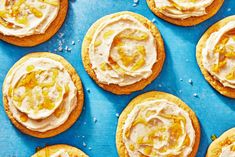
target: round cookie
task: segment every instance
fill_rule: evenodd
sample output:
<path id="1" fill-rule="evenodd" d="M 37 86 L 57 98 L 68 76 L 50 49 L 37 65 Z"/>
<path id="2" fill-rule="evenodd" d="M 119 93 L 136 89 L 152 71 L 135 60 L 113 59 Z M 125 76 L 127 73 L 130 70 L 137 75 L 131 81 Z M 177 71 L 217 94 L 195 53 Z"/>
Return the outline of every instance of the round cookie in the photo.
<path id="1" fill-rule="evenodd" d="M 49 157 L 50 155 L 54 155 L 60 151 L 62 150 L 62 153 L 67 153 L 66 156 L 68 153 L 69 157 L 88 157 L 88 155 L 87 155 L 83 152 L 77 148 L 75 148 L 75 147 L 63 144 L 56 144 L 58 145 L 47 146 L 44 148 L 40 150 L 30 157 Z"/>
<path id="2" fill-rule="evenodd" d="M 61 133 L 65 131 L 71 127 L 76 121 L 80 115 L 81 114 L 84 100 L 84 96 L 82 84 L 80 79 L 76 71 L 72 66 L 72 65 L 67 62 L 64 58 L 58 55 L 46 52 L 38 52 L 34 53 L 31 53 L 25 56 L 15 63 L 14 65 L 9 71 L 4 81 L 2 91 L 3 89 L 3 101 L 5 110 L 9 118 L 16 128 L 17 128 L 22 132 L 29 135 L 40 138 L 45 138 L 52 137 Z M 77 93 L 75 93 L 77 99 L 77 103 L 75 107 L 71 112 L 66 121 L 59 126 L 53 129 L 42 132 L 32 130 L 27 128 L 15 119 L 11 111 L 6 93 L 4 91 L 5 87 L 7 83 L 7 78 L 13 73 L 14 69 L 20 66 L 28 60 L 33 58 L 47 58 L 55 61 L 61 63 L 61 64 L 67 71 L 69 76 L 70 76 L 77 91 Z M 65 93 L 62 99 L 64 99 Z M 9 89 L 6 90 L 9 92 Z M 59 115 L 61 114 L 59 111 Z"/>
<path id="3" fill-rule="evenodd" d="M 228 87 L 226 87 L 220 82 L 211 75 L 204 66 L 202 61 L 203 61 L 202 51 L 205 46 L 207 41 L 212 33 L 216 32 L 231 21 L 233 21 L 235 20 L 235 16 L 231 16 L 226 18 L 225 18 L 215 24 L 208 29 L 203 35 L 199 41 L 196 48 L 196 54 L 197 62 L 199 66 L 201 71 L 205 78 L 211 86 L 215 89 L 221 94 L 228 97 L 233 98 L 235 98 L 235 89 Z"/>
<path id="4" fill-rule="evenodd" d="M 49 26 L 45 32 L 46 33 L 40 34 L 36 34 L 19 38 L 21 37 L 10 36 L 4 35 L 0 33 L 0 39 L 6 42 L 17 46 L 26 47 L 30 47 L 35 46 L 47 41 L 48 40 L 54 35 L 55 35 L 60 28 L 63 24 L 67 15 L 68 7 L 68 0 L 60 0 L 60 6 L 59 11 L 57 16 Z"/>
<path id="5" fill-rule="evenodd" d="M 162 92 L 152 91 L 138 96 L 131 101 L 123 111 L 121 114 L 119 118 L 118 123 L 116 134 L 116 145 L 118 152 L 119 156 L 125 157 L 129 157 L 130 155 L 129 154 L 126 146 L 123 139 L 123 133 L 125 129 L 125 126 L 129 126 L 125 123 L 127 123 L 127 118 L 129 123 L 131 119 L 132 119 L 135 127 L 139 123 L 135 123 L 137 118 L 135 117 L 138 117 L 141 110 L 136 110 L 138 106 L 142 103 L 149 101 L 159 100 L 163 100 L 163 99 L 175 104 L 176 105 L 180 108 L 187 112 L 191 120 L 192 126 L 194 128 L 195 134 L 195 140 L 192 149 L 191 153 L 187 156 L 191 157 L 195 157 L 196 156 L 200 141 L 200 125 L 196 116 L 194 112 L 182 101 L 178 98 L 170 94 Z M 138 129 L 130 127 L 132 128 L 129 129 L 133 130 L 133 140 L 135 135 L 136 136 Z M 155 106 L 151 103 L 147 105 L 149 105 L 151 109 L 150 110 L 154 111 L 151 107 Z M 138 116 L 133 114 L 134 110 L 136 111 L 134 112 L 138 112 Z M 146 106 L 141 106 L 145 109 L 150 108 Z M 163 111 L 159 111 L 159 113 L 162 113 L 168 114 Z M 159 139 L 161 142 L 160 137 L 163 135 L 158 135 Z M 157 130 L 162 130 L 161 127 L 156 129 Z M 140 142 L 139 138 L 137 138 L 138 143 Z M 171 115 L 170 117 L 166 116 L 165 118 L 171 118 Z M 130 133 L 128 132 L 129 137 L 131 137 Z M 152 120 L 150 117 L 148 122 Z M 153 124 L 153 126 L 157 126 L 157 124 Z M 133 120 L 133 115 L 135 118 L 135 120 Z M 160 116 L 165 117 L 159 114 L 159 117 Z M 143 128 L 143 132 L 140 134 L 143 134 L 144 130 Z M 151 131 L 149 135 L 152 135 Z M 138 120 L 136 121 L 140 122 L 143 120 L 139 121 Z M 148 149 L 145 151 L 149 152 Z M 152 113 L 154 114 L 158 114 L 158 113 Z M 156 136 L 156 131 L 154 136 Z M 174 133 L 178 132 L 180 131 L 174 131 L 176 132 Z M 146 112 L 147 116 L 148 112 Z M 144 139 L 146 140 L 146 136 Z M 142 124 L 146 125 L 145 123 Z M 147 140 L 148 141 L 143 141 L 145 142 L 149 141 Z M 143 115 L 142 112 L 141 115 Z"/>
<path id="6" fill-rule="evenodd" d="M 208 149 L 206 157 L 233 157 L 235 154 L 235 128 L 232 128 L 230 129 L 222 134 L 222 135 L 211 143 Z M 222 154 L 223 152 L 226 153 L 230 152 L 234 154 L 230 156 L 227 154 Z M 227 150 L 226 148 L 227 146 Z M 222 155 L 224 156 L 221 156 Z"/>
<path id="7" fill-rule="evenodd" d="M 99 86 L 105 90 L 112 92 L 112 93 L 121 95 L 122 94 L 129 94 L 135 91 L 141 90 L 142 89 L 152 82 L 159 74 L 160 73 L 164 63 L 165 59 L 165 55 L 164 44 L 161 36 L 160 33 L 154 24 L 150 21 L 144 17 L 138 14 L 136 14 L 132 12 L 125 11 L 123 12 L 119 12 L 114 14 L 108 15 L 100 19 L 91 26 L 86 35 L 83 42 L 82 47 L 82 58 L 85 69 L 90 76 Z M 104 23 L 107 19 L 111 19 L 120 17 L 121 16 L 128 16 L 126 15 L 134 17 L 137 20 L 149 30 L 153 36 L 156 44 L 156 50 L 157 54 L 156 61 L 153 65 L 151 69 L 152 70 L 152 74 L 146 78 L 138 81 L 132 84 L 121 86 L 117 84 L 110 83 L 110 84 L 100 82 L 98 79 L 96 74 L 92 66 L 89 56 L 89 46 L 91 43 L 93 35 L 94 36 L 96 29 L 98 29 L 100 25 L 100 24 Z"/>
<path id="8" fill-rule="evenodd" d="M 206 14 L 201 16 L 196 17 L 191 17 L 183 19 L 178 19 L 169 17 L 165 15 L 158 10 L 155 5 L 155 0 L 146 0 L 149 7 L 154 14 L 160 18 L 170 23 L 181 26 L 193 26 L 203 22 L 208 19 L 215 15 L 221 7 L 223 4 L 224 0 L 214 0 L 212 4 L 206 8 Z"/>

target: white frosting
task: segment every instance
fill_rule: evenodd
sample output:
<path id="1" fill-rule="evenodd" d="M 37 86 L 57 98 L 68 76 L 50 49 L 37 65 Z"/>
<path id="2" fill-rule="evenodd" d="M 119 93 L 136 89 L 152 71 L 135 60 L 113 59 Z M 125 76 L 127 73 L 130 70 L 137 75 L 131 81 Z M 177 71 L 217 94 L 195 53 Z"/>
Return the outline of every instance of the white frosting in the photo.
<path id="1" fill-rule="evenodd" d="M 201 16 L 202 16 L 208 13 L 206 13 L 206 8 L 211 5 L 214 0 L 155 0 L 155 5 L 158 10 L 163 14 L 169 17 L 179 19 L 185 19 L 190 17 Z"/>
<path id="2" fill-rule="evenodd" d="M 187 157 L 192 151 L 195 141 L 195 131 L 193 127 L 192 122 L 189 116 L 188 112 L 179 107 L 175 104 L 164 99 L 156 100 L 152 99 L 141 103 L 135 106 L 128 116 L 123 127 L 123 133 L 122 138 L 127 150 L 130 157 L 141 157 L 142 155 L 148 157 L 155 157 L 176 156 L 178 155 L 183 157 Z"/>
<path id="3" fill-rule="evenodd" d="M 24 126 L 31 130 L 36 131 L 43 132 L 54 129 L 58 127 L 64 123 L 68 118 L 71 112 L 73 111 L 77 104 L 77 90 L 69 74 L 61 63 L 48 58 L 30 58 L 19 66 L 14 68 L 12 72 L 7 76 L 3 89 L 3 94 L 7 97 L 9 108 L 14 118 Z"/>
<path id="4" fill-rule="evenodd" d="M 115 17 L 104 17 L 107 19 L 99 25 L 95 32 L 89 47 L 89 53 L 90 61 L 97 77 L 99 81 L 105 84 L 116 84 L 120 86 L 124 86 L 128 85 L 133 84 L 141 80 L 149 77 L 152 73 L 152 67 L 156 61 L 157 56 L 156 49 L 156 42 L 154 37 L 152 34 L 144 25 L 131 15 L 126 14 Z"/>
<path id="5" fill-rule="evenodd" d="M 208 72 L 216 79 L 222 83 L 225 87 L 235 88 L 235 78 L 233 72 L 234 74 L 235 68 L 235 57 L 228 57 L 231 56 L 235 56 L 235 33 L 229 33 L 228 35 L 228 32 L 234 29 L 235 29 L 235 21 L 231 21 L 224 26 L 216 32 L 212 33 L 208 39 L 205 46 L 202 51 L 203 63 L 203 65 Z M 216 64 L 217 65 L 220 66 L 218 70 L 213 70 L 213 66 L 214 68 Z M 224 44 L 223 42 L 223 38 L 225 42 Z M 224 65 L 223 63 L 224 60 Z"/>
<path id="6" fill-rule="evenodd" d="M 11 36 L 22 37 L 28 36 L 36 34 L 43 34 L 54 20 L 57 16 L 58 12 L 59 12 L 60 0 L 17 0 L 13 1 L 7 0 L 0 0 L 0 33 Z"/>
<path id="7" fill-rule="evenodd" d="M 219 157 L 235 157 L 235 148 L 234 150 L 235 146 L 235 142 L 233 142 L 233 143 L 227 146 L 222 148 L 222 151 Z"/>
<path id="8" fill-rule="evenodd" d="M 69 157 L 68 151 L 67 153 L 64 149 L 61 149 L 59 150 L 55 153 L 49 156 L 52 157 Z"/>

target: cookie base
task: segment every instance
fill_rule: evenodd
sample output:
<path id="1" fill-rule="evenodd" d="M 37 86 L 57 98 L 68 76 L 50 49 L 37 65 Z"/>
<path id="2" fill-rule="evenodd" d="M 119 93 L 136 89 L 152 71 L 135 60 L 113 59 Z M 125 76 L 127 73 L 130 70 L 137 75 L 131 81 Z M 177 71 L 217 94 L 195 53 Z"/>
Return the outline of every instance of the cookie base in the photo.
<path id="1" fill-rule="evenodd" d="M 117 13 L 109 15 L 108 15 L 100 19 L 92 25 L 90 29 L 88 31 L 84 39 L 82 46 L 82 59 L 85 69 L 92 79 L 102 88 L 115 94 L 121 95 L 124 94 L 129 94 L 135 91 L 141 90 L 147 86 L 149 84 L 158 76 L 162 69 L 165 59 L 165 55 L 164 44 L 160 33 L 154 24 L 150 21 L 141 15 L 126 11 Z M 90 62 L 89 55 L 89 46 L 93 35 L 98 26 L 108 18 L 111 17 L 116 17 L 124 14 L 128 14 L 134 17 L 147 27 L 151 32 L 155 38 L 157 47 L 157 60 L 155 64 L 153 65 L 152 69 L 152 73 L 147 79 L 143 79 L 140 81 L 136 83 L 129 85 L 125 86 L 121 86 L 113 84 L 104 84 L 99 82 L 94 71 Z"/>
<path id="2" fill-rule="evenodd" d="M 231 16 L 226 18 L 225 18 L 215 24 L 208 29 L 201 38 L 198 43 L 196 49 L 196 56 L 199 67 L 206 80 L 207 80 L 209 84 L 221 94 L 228 97 L 233 98 L 235 98 L 235 89 L 229 87 L 225 87 L 216 79 L 204 68 L 202 61 L 202 51 L 205 46 L 206 42 L 212 33 L 216 32 L 217 31 L 232 20 L 235 20 L 235 16 Z"/>
<path id="3" fill-rule="evenodd" d="M 47 29 L 45 33 L 41 34 L 37 34 L 20 38 L 19 37 L 11 36 L 7 36 L 0 33 L 0 39 L 6 42 L 17 46 L 26 47 L 32 47 L 40 44 L 47 41 L 48 40 L 57 33 L 57 32 L 63 24 L 65 20 L 67 14 L 68 8 L 68 0 L 60 0 L 60 8 L 57 16 Z"/>
<path id="4" fill-rule="evenodd" d="M 196 137 L 195 136 L 195 141 L 192 152 L 191 153 L 188 157 L 194 157 L 196 156 L 200 141 L 200 134 L 201 136 L 200 129 L 200 125 L 198 121 L 197 117 L 190 107 L 189 107 L 182 101 L 178 98 L 170 94 L 162 92 L 152 91 L 151 91 L 138 96 L 131 101 L 124 110 L 121 114 L 119 118 L 118 123 L 116 134 L 116 145 L 119 156 L 124 157 L 129 157 L 128 153 L 126 149 L 125 145 L 122 140 L 123 128 L 124 125 L 126 120 L 127 119 L 129 114 L 133 109 L 136 105 L 144 101 L 146 101 L 146 99 L 165 99 L 176 104 L 177 105 L 181 108 L 188 112 L 194 128 Z"/>
<path id="5" fill-rule="evenodd" d="M 230 129 L 222 134 L 221 136 L 212 142 L 207 151 L 206 157 L 219 157 L 222 145 L 221 147 L 221 143 L 223 143 L 229 138 L 235 137 L 235 128 L 231 128 L 233 129 Z"/>
<path id="6" fill-rule="evenodd" d="M 211 5 L 206 8 L 206 14 L 202 16 L 196 17 L 191 17 L 184 19 L 177 19 L 169 17 L 163 14 L 156 8 L 154 0 L 146 0 L 148 5 L 150 9 L 155 15 L 164 20 L 170 23 L 181 26 L 193 26 L 203 22 L 208 19 L 215 15 L 219 10 L 223 4 L 224 0 L 214 0 L 214 1 Z"/>
<path id="7" fill-rule="evenodd" d="M 78 91 L 77 96 L 77 103 L 78 103 L 76 107 L 71 113 L 67 121 L 60 126 L 54 129 L 45 132 L 41 132 L 33 131 L 27 128 L 18 122 L 13 116 L 9 108 L 8 101 L 6 96 L 3 96 L 3 101 L 5 110 L 7 114 L 13 125 L 17 128 L 22 132 L 29 135 L 40 138 L 45 138 L 52 137 L 61 133 L 65 131 L 71 127 L 73 125 L 80 115 L 83 107 L 84 97 L 83 89 L 81 81 L 78 75 L 73 67 L 62 57 L 61 56 L 46 52 L 38 52 L 34 53 L 31 53 L 27 55 L 22 58 L 17 62 L 14 65 L 10 70 L 7 75 L 6 78 L 8 77 L 14 68 L 18 66 L 30 58 L 35 57 L 46 57 L 54 60 L 59 62 L 63 65 L 70 75 L 72 80 L 74 83 Z M 4 86 L 6 79 L 5 80 L 3 86 Z"/>
<path id="8" fill-rule="evenodd" d="M 88 155 L 87 155 L 83 152 L 77 148 L 75 148 L 75 147 L 64 144 L 56 144 L 58 145 L 47 146 L 44 148 L 40 150 L 30 157 L 48 157 L 57 151 L 61 149 L 63 149 L 68 152 L 71 157 L 88 157 Z"/>

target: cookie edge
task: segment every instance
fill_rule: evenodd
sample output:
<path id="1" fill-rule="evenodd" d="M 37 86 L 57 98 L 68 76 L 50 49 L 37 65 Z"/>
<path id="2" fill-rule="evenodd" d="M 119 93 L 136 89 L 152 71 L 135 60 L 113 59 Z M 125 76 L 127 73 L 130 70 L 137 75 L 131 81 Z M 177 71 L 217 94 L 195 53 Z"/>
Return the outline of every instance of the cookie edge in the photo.
<path id="1" fill-rule="evenodd" d="M 123 130 L 122 128 L 129 114 L 133 109 L 136 105 L 143 101 L 147 99 L 157 98 L 158 99 L 166 99 L 172 102 L 173 102 L 181 108 L 188 112 L 194 128 L 195 132 L 195 141 L 192 152 L 191 153 L 189 156 L 190 157 L 194 157 L 197 153 L 199 147 L 201 134 L 200 127 L 200 125 L 197 117 L 193 110 L 180 99 L 177 97 L 171 94 L 157 91 L 152 91 L 139 95 L 130 101 L 126 108 L 123 110 L 119 118 L 117 127 L 116 136 L 116 146 L 119 156 L 128 157 L 129 157 L 128 153 L 122 140 L 122 134 Z"/>
<path id="2" fill-rule="evenodd" d="M 65 59 L 61 56 L 47 52 L 35 52 L 26 55 L 16 62 L 11 68 L 5 78 L 4 81 L 2 89 L 3 91 L 6 79 L 15 67 L 17 67 L 27 60 L 32 57 L 46 57 L 54 60 L 59 62 L 63 65 L 70 75 L 72 80 L 74 83 L 78 91 L 77 94 L 77 106 L 71 113 L 67 120 L 63 124 L 56 128 L 45 132 L 41 132 L 33 131 L 28 129 L 17 121 L 13 116 L 9 109 L 8 102 L 6 97 L 3 93 L 3 101 L 5 112 L 6 112 L 8 117 L 11 121 L 13 125 L 23 133 L 34 137 L 41 138 L 47 138 L 55 136 L 69 129 L 76 121 L 79 117 L 82 111 L 84 102 L 84 95 L 83 90 L 82 83 L 79 76 L 76 71 L 70 63 Z"/>
<path id="3" fill-rule="evenodd" d="M 20 38 L 21 37 L 10 36 L 4 35 L 0 33 L 0 39 L 10 44 L 22 47 L 31 47 L 36 46 L 45 42 L 52 38 L 59 30 L 62 26 L 65 20 L 67 15 L 68 9 L 69 3 L 68 5 L 68 0 L 60 0 L 60 8 L 57 16 L 47 29 L 44 34 L 36 34 Z"/>
<path id="4" fill-rule="evenodd" d="M 198 65 L 204 77 L 211 86 L 218 92 L 223 95 L 227 97 L 234 98 L 235 98 L 235 89 L 229 88 L 230 87 L 225 87 L 217 80 L 211 75 L 209 73 L 204 67 L 202 61 L 202 50 L 205 46 L 206 42 L 212 33 L 216 32 L 228 23 L 233 20 L 235 20 L 235 15 L 233 15 L 225 18 L 212 25 L 202 36 L 199 41 L 196 47 L 196 57 Z"/>
<path id="5" fill-rule="evenodd" d="M 159 31 L 155 25 L 149 20 L 143 16 L 132 12 L 126 11 L 121 11 L 123 12 L 118 12 L 113 14 L 107 15 L 103 17 L 98 20 L 90 27 L 85 36 L 82 45 L 82 57 L 83 65 L 86 71 L 89 75 L 99 86 L 105 90 L 113 93 L 118 95 L 129 94 L 133 92 L 138 91 L 143 89 L 158 77 L 163 67 L 165 60 L 165 56 L 166 58 L 163 40 Z M 113 84 L 104 84 L 99 82 L 93 69 L 92 69 L 89 57 L 89 49 L 90 39 L 93 35 L 96 29 L 99 25 L 102 22 L 111 17 L 116 17 L 124 14 L 128 14 L 132 16 L 142 23 L 146 28 L 150 30 L 154 37 L 156 41 L 157 49 L 157 58 L 156 62 L 153 66 L 152 69 L 153 73 L 146 79 L 143 79 L 133 84 L 125 86 L 121 86 Z"/>
<path id="6" fill-rule="evenodd" d="M 158 10 L 155 6 L 155 4 L 154 0 L 146 0 L 149 8 L 155 15 L 164 20 L 172 24 L 174 24 L 180 26 L 193 26 L 201 23 L 209 19 L 215 15 L 220 9 L 222 6 L 224 2 L 224 0 L 214 0 L 214 2 L 209 6 L 206 9 L 207 14 L 203 15 L 204 16 L 195 17 L 191 17 L 184 19 L 175 19 L 167 16 L 163 14 L 159 11 Z"/>

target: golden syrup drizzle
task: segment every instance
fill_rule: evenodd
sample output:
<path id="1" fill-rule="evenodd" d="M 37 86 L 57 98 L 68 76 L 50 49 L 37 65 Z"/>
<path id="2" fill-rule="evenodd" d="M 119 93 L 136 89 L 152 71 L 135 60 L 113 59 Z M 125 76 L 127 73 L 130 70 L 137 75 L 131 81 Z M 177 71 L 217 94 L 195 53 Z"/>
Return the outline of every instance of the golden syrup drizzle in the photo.
<path id="1" fill-rule="evenodd" d="M 119 34 L 113 39 L 112 48 L 116 48 L 119 56 L 119 58 L 122 63 L 125 67 L 130 68 L 131 71 L 135 71 L 139 69 L 145 65 L 146 63 L 145 59 L 146 57 L 146 52 L 145 47 L 141 45 L 137 46 L 135 52 L 131 54 L 128 54 L 125 49 L 125 44 L 128 44 L 124 41 L 127 40 L 131 40 L 138 41 L 138 42 L 147 40 L 149 37 L 147 33 L 138 30 L 134 30 L 128 29 L 123 32 Z M 125 70 L 117 63 L 117 59 L 116 58 L 114 59 L 110 56 L 108 60 L 110 62 L 100 64 L 100 67 L 102 71 L 110 70 L 114 70 L 120 74 L 125 76 Z M 113 30 L 109 30 L 104 33 L 103 38 L 106 39 L 108 38 L 115 33 Z M 99 40 L 95 42 L 95 47 L 99 46 L 103 43 Z"/>
<path id="2" fill-rule="evenodd" d="M 60 71 L 56 69 L 52 69 L 48 71 L 43 71 L 37 70 L 39 71 L 32 71 L 36 68 L 35 67 L 30 65 L 26 67 L 26 71 L 29 72 L 25 76 L 20 79 L 14 88 L 10 86 L 8 93 L 11 98 L 11 95 L 13 99 L 19 107 L 22 103 L 22 102 L 27 96 L 28 100 L 28 104 L 29 106 L 28 110 L 32 110 L 36 113 L 39 111 L 44 109 L 49 110 L 53 110 L 55 107 L 55 103 L 68 96 L 70 90 L 68 84 L 64 85 L 63 87 L 57 83 L 56 83 L 59 72 Z M 38 82 L 36 75 L 41 75 L 43 74 L 47 79 L 47 77 L 51 77 L 51 82 L 48 83 Z M 51 87 L 53 87 L 54 85 L 57 93 L 58 93 L 57 98 L 53 99 L 49 97 L 49 91 Z M 19 95 L 14 94 L 14 91 L 18 90 L 18 88 L 21 88 L 24 87 L 25 91 L 23 94 Z M 35 87 L 40 87 L 42 90 L 41 94 L 38 92 L 34 93 L 32 92 Z M 56 115 L 59 115 L 64 112 L 62 108 L 61 111 L 57 111 Z M 34 98 L 38 102 L 44 101 L 36 106 Z M 52 76 L 48 75 L 52 73 Z M 64 94 L 63 96 L 63 92 L 64 90 Z"/>
<path id="3" fill-rule="evenodd" d="M 161 153 L 168 152 L 166 151 L 170 149 L 174 149 L 179 146 L 178 145 L 178 141 L 180 137 L 182 137 L 185 132 L 184 130 L 186 126 L 186 121 L 185 117 L 161 113 L 161 114 L 158 115 L 160 116 L 171 121 L 172 123 L 170 127 L 169 128 L 157 126 L 158 125 L 152 125 L 145 121 L 147 120 L 141 116 L 139 114 L 133 122 L 130 129 L 126 129 L 125 136 L 129 139 L 131 134 L 131 130 L 135 127 L 140 124 L 146 126 L 144 127 L 148 127 L 152 128 L 150 132 L 149 132 L 145 135 L 140 135 L 138 136 L 136 141 L 135 142 L 137 146 L 129 145 L 129 149 L 132 151 L 136 151 L 135 150 L 140 148 L 141 146 L 143 149 L 143 154 L 141 155 L 146 156 L 157 155 L 156 150 L 156 148 L 154 148 L 154 145 L 155 141 L 167 141 L 168 145 L 164 145 L 159 149 L 157 151 Z M 183 144 L 182 149 L 190 145 L 190 139 L 188 135 L 186 133 L 186 136 L 183 142 Z M 145 114 L 147 118 L 148 117 L 157 113 L 153 110 L 148 110 Z M 169 137 L 164 137 L 160 134 L 160 136 L 159 137 L 159 133 L 162 133 L 166 132 L 167 130 L 169 133 Z M 174 155 L 169 154 L 169 157 Z M 184 127 L 182 127 L 182 124 L 184 124 Z M 179 155 L 179 157 L 181 156 L 183 155 Z"/>
<path id="4" fill-rule="evenodd" d="M 211 68 L 212 71 L 216 73 L 218 73 L 222 70 L 221 69 L 225 68 L 225 67 L 227 63 L 227 59 L 235 59 L 235 51 L 234 47 L 230 45 L 226 45 L 231 38 L 234 40 L 235 40 L 235 29 L 232 30 L 224 34 L 216 46 L 215 45 L 214 53 L 219 53 L 219 60 L 218 64 L 214 64 Z M 226 75 L 226 79 L 230 80 L 234 80 L 235 79 L 234 74 L 235 70 L 234 68 Z"/>
<path id="5" fill-rule="evenodd" d="M 41 5 L 37 7 L 32 6 L 34 5 L 27 4 L 29 3 L 25 0 L 15 0 L 11 6 L 10 7 L 10 3 L 6 3 L 6 8 L 0 11 L 0 24 L 7 28 L 13 29 L 11 28 L 19 28 L 19 26 L 17 26 L 12 23 L 7 22 L 2 18 L 15 18 L 15 22 L 16 22 L 19 24 L 27 25 L 29 24 L 29 20 L 28 15 L 29 17 L 29 12 L 38 18 L 42 18 L 43 16 L 43 12 L 39 9 L 45 9 L 46 7 L 46 5 Z M 47 4 L 58 7 L 59 5 L 58 1 L 56 0 L 38 0 L 41 2 L 45 4 Z M 24 11 L 26 10 L 30 11 L 28 12 Z M 22 5 L 25 4 L 25 6 Z"/>
<path id="6" fill-rule="evenodd" d="M 103 36 L 104 39 L 107 39 L 108 38 L 115 33 L 114 30 L 110 30 L 106 32 L 105 32 Z"/>

